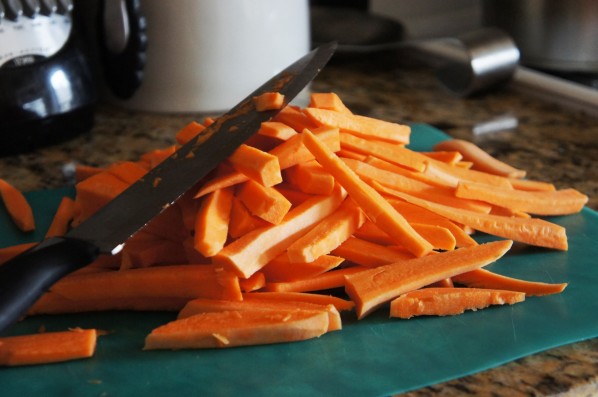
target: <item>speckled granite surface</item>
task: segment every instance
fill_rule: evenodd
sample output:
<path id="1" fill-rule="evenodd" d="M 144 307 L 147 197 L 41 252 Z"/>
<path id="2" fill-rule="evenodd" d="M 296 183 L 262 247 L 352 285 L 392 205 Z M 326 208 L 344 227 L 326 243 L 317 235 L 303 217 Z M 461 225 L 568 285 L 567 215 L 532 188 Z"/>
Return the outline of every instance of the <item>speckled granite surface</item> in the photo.
<path id="1" fill-rule="evenodd" d="M 559 187 L 575 187 L 591 197 L 588 206 L 598 211 L 598 119 L 558 108 L 548 103 L 524 96 L 511 89 L 504 89 L 479 98 L 465 100 L 453 98 L 442 89 L 428 70 L 404 66 L 400 68 L 384 66 L 371 59 L 367 61 L 335 62 L 325 69 L 311 87 L 315 91 L 335 91 L 354 112 L 396 122 L 422 122 L 434 125 L 455 137 L 471 140 L 495 156 L 527 171 L 530 178 L 551 181 Z M 132 112 L 103 105 L 98 108 L 94 130 L 68 142 L 32 153 L 0 158 L 0 176 L 23 190 L 29 190 L 60 187 L 68 183 L 62 173 L 62 167 L 70 161 L 100 166 L 122 159 L 134 159 L 141 153 L 153 148 L 160 148 L 173 142 L 173 133 L 193 119 L 202 119 L 204 115 L 163 115 Z M 405 394 L 410 397 L 475 395 L 486 396 L 513 396 L 598 395 L 598 339 L 592 339 L 533 355 L 487 371 Z M 487 132 L 488 128 L 499 122 L 509 129 Z"/>

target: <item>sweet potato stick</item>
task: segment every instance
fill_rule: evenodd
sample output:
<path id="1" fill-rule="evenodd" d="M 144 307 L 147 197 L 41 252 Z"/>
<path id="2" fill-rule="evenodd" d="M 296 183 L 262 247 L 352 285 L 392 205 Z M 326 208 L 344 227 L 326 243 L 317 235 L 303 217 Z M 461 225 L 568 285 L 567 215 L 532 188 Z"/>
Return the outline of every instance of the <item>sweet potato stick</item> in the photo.
<path id="1" fill-rule="evenodd" d="M 324 219 L 316 225 L 307 233 L 292 244 L 287 250 L 287 254 L 290 261 L 300 263 L 307 262 L 311 262 L 323 255 L 329 254 L 333 250 L 352 235 L 356 230 L 360 228 L 365 220 L 365 216 L 359 207 L 356 206 L 352 200 L 346 199 L 339 209 Z"/>
<path id="2" fill-rule="evenodd" d="M 386 188 L 381 185 L 379 187 L 389 194 L 443 216 L 453 221 L 470 227 L 477 230 L 497 236 L 537 246 L 562 250 L 568 250 L 568 244 L 565 227 L 540 219 L 534 218 L 509 217 L 489 214 L 481 214 L 446 206 L 417 198 L 413 196 Z"/>
<path id="3" fill-rule="evenodd" d="M 428 315 L 444 316 L 460 314 L 467 310 L 473 310 L 482 309 L 492 305 L 502 305 L 507 304 L 511 305 L 525 300 L 525 293 L 506 290 L 467 288 L 424 288 L 418 290 L 406 293 L 391 301 L 390 306 L 390 317 L 396 317 L 407 319 L 415 316 Z"/>
<path id="4" fill-rule="evenodd" d="M 433 249 L 432 245 L 420 236 L 409 224 L 379 193 L 364 182 L 337 156 L 324 145 L 309 130 L 305 130 L 302 134 L 305 144 L 324 168 L 336 178 L 337 182 L 343 186 L 351 197 L 374 223 L 387 233 L 396 243 L 401 245 L 417 256 L 423 256 L 427 254 Z"/>
<path id="5" fill-rule="evenodd" d="M 308 200 L 290 211 L 280 224 L 257 229 L 243 236 L 224 247 L 213 259 L 214 263 L 234 271 L 239 276 L 245 278 L 249 277 L 287 249 L 297 238 L 303 234 L 313 225 L 333 212 L 341 203 L 345 195 L 342 189 L 338 188 L 329 196 L 318 196 Z"/>
<path id="6" fill-rule="evenodd" d="M 204 198 L 197 214 L 195 223 L 194 248 L 205 257 L 210 257 L 214 255 L 222 249 L 227 240 L 233 196 L 232 188 L 226 188 L 217 190 Z"/>
<path id="7" fill-rule="evenodd" d="M 511 247 L 513 241 L 507 240 L 493 242 L 413 259 L 373 268 L 346 277 L 346 291 L 355 303 L 358 318 L 362 318 L 383 304 L 403 294 L 458 274 L 488 265 L 503 256 Z"/>
<path id="8" fill-rule="evenodd" d="M 69 331 L 52 332 L 6 337 L 0 338 L 0 365 L 8 366 L 31 365 L 60 362 L 91 357 L 95 351 L 97 336 L 97 331 L 94 329 L 73 329 Z"/>
<path id="9" fill-rule="evenodd" d="M 522 178 L 526 175 L 525 171 L 516 168 L 497 159 L 473 143 L 459 139 L 450 139 L 438 143 L 434 147 L 434 151 L 456 151 L 462 154 L 464 160 L 473 162 L 473 169 L 511 178 Z"/>
<path id="10" fill-rule="evenodd" d="M 32 209 L 24 195 L 20 191 L 3 179 L 0 179 L 0 196 L 9 215 L 17 227 L 24 232 L 29 232 L 35 230 L 35 221 Z"/>

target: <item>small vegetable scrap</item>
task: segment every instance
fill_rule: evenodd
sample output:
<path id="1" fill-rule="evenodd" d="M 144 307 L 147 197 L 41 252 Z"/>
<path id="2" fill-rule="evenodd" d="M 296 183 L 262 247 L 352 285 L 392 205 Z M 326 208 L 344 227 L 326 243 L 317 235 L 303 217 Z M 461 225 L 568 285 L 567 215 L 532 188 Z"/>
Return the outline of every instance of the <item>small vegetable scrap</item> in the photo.
<path id="1" fill-rule="evenodd" d="M 144 349 L 216 348 L 306 340 L 342 329 L 342 313 L 353 313 L 360 321 L 375 311 L 386 310 L 392 318 L 457 315 L 465 311 L 523 302 L 526 297 L 561 293 L 568 285 L 511 278 L 482 268 L 507 256 L 513 241 L 565 252 L 568 248 L 566 229 L 540 216 L 579 213 L 589 198 L 574 189 L 558 190 L 549 182 L 524 179 L 525 172 L 497 160 L 472 143 L 454 139 L 441 142 L 430 152 L 415 152 L 408 147 L 411 131 L 409 126 L 353 114 L 335 93 L 314 93 L 307 108 L 287 105 L 201 183 L 127 241 L 119 255 L 105 257 L 57 282 L 29 311 L 29 315 L 115 310 L 164 310 L 178 312 L 176 319 L 153 330 L 146 338 Z M 213 122 L 212 118 L 203 123 L 193 122 L 178 131 L 175 145 L 143 154 L 137 161 L 122 161 L 102 169 L 82 165 L 77 171 L 76 199 L 63 199 L 47 236 L 64 234 L 69 227 L 75 227 Z M 18 225 L 33 223 L 21 199 L 2 182 L 2 197 Z M 254 99 L 259 110 L 282 107 L 279 96 L 269 94 Z M 31 246 L 25 244 L 0 250 L 0 258 L 5 260 Z M 497 236 L 496 241 L 480 244 L 473 237 L 477 232 Z M 51 361 L 40 353 L 33 361 Z"/>

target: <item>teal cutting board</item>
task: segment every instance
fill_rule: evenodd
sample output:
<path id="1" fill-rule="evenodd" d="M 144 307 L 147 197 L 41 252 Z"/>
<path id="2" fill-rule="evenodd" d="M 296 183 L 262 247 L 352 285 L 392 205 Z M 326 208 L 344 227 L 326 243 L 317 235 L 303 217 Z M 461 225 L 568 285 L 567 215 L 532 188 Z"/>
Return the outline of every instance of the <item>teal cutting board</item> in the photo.
<path id="1" fill-rule="evenodd" d="M 217 350 L 159 351 L 142 351 L 144 337 L 153 328 L 174 318 L 173 313 L 143 313 L 121 312 L 36 317 L 28 319 L 11 329 L 12 334 L 35 332 L 42 327 L 49 331 L 78 327 L 92 327 L 110 331 L 99 339 L 94 358 L 65 363 L 16 368 L 0 369 L 0 396 L 171 396 L 175 394 L 185 396 L 383 396 L 419 388 L 478 372 L 542 350 L 598 336 L 598 214 L 586 208 L 580 214 L 550 219 L 567 228 L 570 248 L 567 253 L 518 245 L 505 257 L 489 268 L 502 274 L 545 282 L 568 282 L 569 286 L 562 294 L 542 297 L 530 297 L 523 303 L 511 306 L 496 307 L 452 317 L 430 317 L 407 320 L 389 319 L 383 310 L 357 322 L 353 314 L 344 315 L 344 329 L 313 340 L 295 343 Z M 32 192 L 27 195 L 34 208 L 39 227 L 35 235 L 24 236 L 15 229 L 5 213 L 0 208 L 0 247 L 41 238 L 62 195 L 73 193 L 67 189 Z M 417 150 L 429 150 L 435 142 L 448 138 L 443 133 L 426 125 L 414 125 L 412 147 Z M 480 234 L 479 240 L 491 239 Z"/>

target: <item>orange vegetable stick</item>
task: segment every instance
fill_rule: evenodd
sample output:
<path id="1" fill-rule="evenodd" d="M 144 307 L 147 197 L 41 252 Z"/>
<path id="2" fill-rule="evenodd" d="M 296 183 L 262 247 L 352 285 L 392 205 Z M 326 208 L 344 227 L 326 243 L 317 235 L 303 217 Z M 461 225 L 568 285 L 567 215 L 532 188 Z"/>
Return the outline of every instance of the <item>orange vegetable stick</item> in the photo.
<path id="1" fill-rule="evenodd" d="M 435 249 L 442 250 L 452 250 L 456 248 L 456 239 L 449 230 L 444 227 L 436 225 L 423 224 L 415 223 L 411 223 L 412 226 L 417 232 L 419 234 L 433 245 Z"/>
<path id="2" fill-rule="evenodd" d="M 426 156 L 439 161 L 453 165 L 457 164 L 461 161 L 463 157 L 461 153 L 457 151 L 434 151 L 430 152 L 418 152 Z"/>
<path id="3" fill-rule="evenodd" d="M 211 257 L 221 250 L 224 246 L 228 236 L 228 232 L 231 210 L 233 199 L 233 192 L 232 188 L 225 188 L 211 193 L 203 199 L 196 218 L 194 240 L 194 246 L 196 250 L 206 257 Z"/>
<path id="4" fill-rule="evenodd" d="M 95 351 L 97 336 L 97 332 L 94 328 L 85 330 L 76 328 L 68 331 L 33 334 L 5 337 L 0 338 L 0 365 L 7 366 L 33 365 L 60 362 L 91 357 Z"/>
<path id="5" fill-rule="evenodd" d="M 314 108 L 305 108 L 304 113 L 314 122 L 318 125 L 338 128 L 343 131 L 348 132 L 354 135 L 368 139 L 375 139 L 393 143 L 405 144 L 409 143 L 409 138 L 411 131 L 409 126 L 398 124 L 364 116 L 342 113 L 331 110 Z"/>
<path id="6" fill-rule="evenodd" d="M 501 207 L 497 206 L 493 206 L 489 214 L 504 216 L 508 217 L 512 217 L 531 218 L 531 215 L 527 213 L 521 211 L 513 210 L 509 208 Z"/>
<path id="7" fill-rule="evenodd" d="M 257 111 L 262 111 L 280 109 L 284 106 L 284 95 L 277 92 L 267 92 L 253 98 L 255 105 Z"/>
<path id="8" fill-rule="evenodd" d="M 252 214 L 237 196 L 233 198 L 233 199 L 228 230 L 230 237 L 234 238 L 238 238 L 245 234 L 258 228 L 264 227 L 269 225 L 270 223 Z"/>
<path id="9" fill-rule="evenodd" d="M 423 172 L 427 175 L 440 179 L 444 179 L 446 183 L 451 186 L 456 187 L 460 181 L 466 181 L 487 184 L 508 189 L 508 188 L 512 188 L 511 179 L 509 178 L 484 172 L 452 165 L 441 162 L 433 159 L 429 159 L 426 168 Z"/>
<path id="10" fill-rule="evenodd" d="M 433 245 L 434 249 L 445 250 L 453 250 L 456 246 L 456 240 L 452 233 L 445 227 L 423 223 L 414 223 L 410 222 L 411 226 L 423 237 Z M 393 243 L 389 236 L 370 221 L 367 221 L 355 234 L 355 236 L 370 241 L 380 244 L 392 245 Z"/>
<path id="11" fill-rule="evenodd" d="M 454 284 L 451 278 L 445 278 L 445 279 L 435 282 L 425 287 L 428 288 L 454 288 Z"/>
<path id="12" fill-rule="evenodd" d="M 9 215 L 17 227 L 24 232 L 29 232 L 35 230 L 35 221 L 32 209 L 24 196 L 20 191 L 3 179 L 0 179 L 0 196 Z"/>
<path id="13" fill-rule="evenodd" d="M 239 279 L 240 288 L 243 293 L 247 293 L 249 292 L 256 291 L 264 287 L 266 283 L 266 278 L 264 273 L 260 272 L 256 272 L 248 278 L 244 279 Z"/>
<path id="14" fill-rule="evenodd" d="M 513 188 L 518 190 L 533 191 L 553 191 L 557 189 L 554 184 L 546 182 L 533 180 L 523 179 L 510 179 L 510 182 Z"/>
<path id="15" fill-rule="evenodd" d="M 284 182 L 274 187 L 275 189 L 281 193 L 285 198 L 291 202 L 293 206 L 297 206 L 313 196 L 313 195 L 296 189 L 294 185 Z"/>
<path id="16" fill-rule="evenodd" d="M 264 300 L 297 301 L 326 305 L 332 304 L 338 311 L 348 311 L 353 309 L 354 305 L 352 301 L 343 299 L 332 295 L 318 294 L 314 293 L 292 292 L 267 292 L 259 291 L 261 292 L 243 294 L 243 300 L 246 301 Z"/>
<path id="17" fill-rule="evenodd" d="M 342 148 L 377 157 L 384 160 L 408 169 L 420 172 L 424 171 L 429 158 L 419 153 L 413 151 L 402 146 L 385 142 L 370 140 L 346 133 L 341 132 L 340 136 Z"/>
<path id="18" fill-rule="evenodd" d="M 245 144 L 256 149 L 260 150 L 264 152 L 268 152 L 269 151 L 281 143 L 281 140 L 276 138 L 257 133 L 254 134 L 245 141 Z"/>
<path id="19" fill-rule="evenodd" d="M 337 152 L 336 152 L 339 157 L 353 159 L 366 162 L 368 155 L 344 148 L 340 148 L 342 149 Z"/>
<path id="20" fill-rule="evenodd" d="M 289 126 L 299 133 L 306 128 L 315 128 L 319 126 L 308 118 L 298 107 L 292 106 L 286 106 L 275 116 L 271 119 L 274 121 L 281 122 Z"/>
<path id="21" fill-rule="evenodd" d="M 458 167 L 468 169 L 472 169 L 473 165 L 473 163 L 468 161 L 459 161 L 454 164 L 454 165 Z"/>
<path id="22" fill-rule="evenodd" d="M 83 299 L 117 297 L 133 298 L 141 296 L 159 298 L 191 298 L 204 297 L 222 299 L 241 300 L 241 293 L 237 277 L 233 274 L 218 267 L 210 265 L 171 265 L 116 271 L 111 271 L 68 276 L 62 279 L 52 286 L 50 290 L 72 300 Z"/>
<path id="23" fill-rule="evenodd" d="M 454 282 L 470 287 L 475 288 L 503 289 L 522 292 L 529 296 L 536 296 L 560 293 L 567 287 L 567 283 L 547 283 L 530 281 L 519 279 L 497 274 L 486 269 L 477 269 L 453 277 Z"/>
<path id="24" fill-rule="evenodd" d="M 247 311 L 231 311 L 203 313 L 168 323 L 153 330 L 146 338 L 144 350 L 159 349 L 219 348 L 261 344 L 283 343 L 319 337 L 329 329 L 329 317 L 327 312 L 321 311 L 294 309 L 279 312 Z"/>
<path id="25" fill-rule="evenodd" d="M 286 169 L 294 165 L 310 161 L 314 159 L 313 154 L 305 147 L 301 133 L 296 135 L 298 136 L 292 138 L 273 149 L 269 153 L 276 155 L 278 158 L 280 163 L 281 169 Z M 340 150 L 340 137 L 339 130 L 335 128 L 322 127 L 314 130 L 313 133 L 333 152 Z"/>
<path id="26" fill-rule="evenodd" d="M 467 182 L 461 182 L 454 193 L 457 197 L 484 201 L 499 206 L 508 208 L 514 211 L 521 211 L 538 215 L 566 215 L 576 213 L 582 210 L 588 200 L 587 196 L 574 189 L 566 189 L 551 191 L 527 191 L 512 189 L 504 189 L 482 184 Z"/>
<path id="27" fill-rule="evenodd" d="M 52 221 L 45 235 L 45 238 L 56 236 L 62 236 L 68 231 L 70 222 L 72 221 L 75 215 L 75 204 L 74 200 L 69 197 L 63 197 L 60 202 Z"/>
<path id="28" fill-rule="evenodd" d="M 336 93 L 330 92 L 328 93 L 312 93 L 310 96 L 310 100 L 309 107 L 313 107 L 321 109 L 327 109 L 346 114 L 353 114 L 342 101 Z"/>
<path id="29" fill-rule="evenodd" d="M 455 275 L 488 265 L 503 256 L 511 247 L 513 241 L 507 240 L 493 242 L 413 259 L 377 267 L 347 276 L 345 289 L 356 305 L 357 316 L 361 319 L 383 304 L 403 294 Z"/>
<path id="30" fill-rule="evenodd" d="M 375 267 L 414 258 L 414 256 L 408 252 L 399 248 L 390 246 L 382 245 L 355 237 L 351 237 L 344 242 L 331 253 L 337 255 L 357 265 L 369 267 Z"/>
<path id="31" fill-rule="evenodd" d="M 310 194 L 319 194 L 326 195 L 331 193 L 334 188 L 335 182 L 334 178 L 315 161 L 310 161 L 308 162 L 298 164 L 285 170 L 285 180 L 292 185 L 297 187 L 302 192 Z"/>
<path id="32" fill-rule="evenodd" d="M 106 311 L 118 311 L 122 310 L 131 311 L 176 311 L 181 310 L 188 301 L 188 298 L 169 298 L 163 297 L 159 298 L 142 296 L 138 297 L 109 297 L 78 299 L 74 300 L 64 297 L 59 294 L 50 291 L 41 296 L 39 300 L 31 307 L 27 313 L 28 316 L 43 314 L 55 314 L 76 313 Z"/>
<path id="33" fill-rule="evenodd" d="M 305 130 L 302 134 L 305 144 L 324 168 L 335 177 L 338 183 L 345 188 L 349 195 L 373 222 L 383 230 L 388 233 L 395 242 L 403 246 L 417 256 L 424 256 L 433 249 L 432 245 L 420 236 L 409 224 L 379 193 L 364 182 L 338 157 L 325 146 L 309 130 Z"/>
<path id="34" fill-rule="evenodd" d="M 367 220 L 354 234 L 355 237 L 371 242 L 382 245 L 386 246 L 393 245 L 393 242 L 388 234 L 383 231 L 378 227 L 371 221 Z"/>
<path id="35" fill-rule="evenodd" d="M 162 149 L 153 150 L 144 154 L 140 158 L 140 163 L 144 165 L 149 169 L 153 168 L 157 165 L 163 161 L 168 157 L 175 153 L 178 148 L 178 145 L 172 145 Z"/>
<path id="36" fill-rule="evenodd" d="M 457 248 L 458 247 L 477 245 L 477 242 L 459 226 L 448 219 L 433 212 L 423 208 L 407 202 L 391 198 L 388 199 L 391 205 L 405 217 L 408 222 L 412 223 L 416 223 L 434 225 L 443 227 L 450 231 L 455 238 Z"/>
<path id="37" fill-rule="evenodd" d="M 254 215 L 272 224 L 279 224 L 284 218 L 290 209 L 292 205 L 286 198 L 273 187 L 266 187 L 252 180 L 243 183 L 237 193 L 237 196 L 250 212 Z"/>
<path id="38" fill-rule="evenodd" d="M 84 180 L 76 184 L 76 197 L 75 199 L 76 215 L 72 222 L 72 226 L 76 226 L 86 219 L 119 194 L 126 189 L 129 185 L 117 177 L 107 171 L 103 171 Z"/>
<path id="39" fill-rule="evenodd" d="M 177 133 L 175 137 L 176 140 L 179 145 L 183 145 L 187 143 L 197 136 L 201 132 L 207 127 L 195 121 L 192 121 L 180 130 Z"/>
<path id="40" fill-rule="evenodd" d="M 195 195 L 194 198 L 199 198 L 216 190 L 225 188 L 233 186 L 244 182 L 249 180 L 249 177 L 238 171 L 231 171 L 214 177 L 208 180 Z"/>
<path id="41" fill-rule="evenodd" d="M 80 164 L 76 164 L 75 167 L 75 182 L 79 182 L 89 177 L 104 171 L 104 169 L 103 168 L 86 165 Z"/>
<path id="42" fill-rule="evenodd" d="M 447 182 L 445 178 L 439 178 L 429 174 L 410 170 L 374 156 L 368 155 L 364 161 L 366 163 L 378 168 L 413 179 L 423 182 L 429 185 L 441 187 L 449 187 L 454 188 L 455 185 L 453 181 Z"/>
<path id="43" fill-rule="evenodd" d="M 182 263 L 195 264 L 211 264 L 211 259 L 205 257 L 198 252 L 194 247 L 194 236 L 190 235 L 182 241 L 182 249 L 185 256 L 187 260 L 174 262 L 175 263 L 179 263 L 184 264 Z M 168 265 L 166 262 L 161 265 Z"/>
<path id="44" fill-rule="evenodd" d="M 434 151 L 456 151 L 462 154 L 464 160 L 473 162 L 472 168 L 481 171 L 512 178 L 522 178 L 526 175 L 525 171 L 516 168 L 497 159 L 473 143 L 471 142 L 459 139 L 450 139 L 437 143 L 434 147 Z"/>
<path id="45" fill-rule="evenodd" d="M 277 157 L 273 155 L 242 143 L 228 159 L 237 171 L 241 172 L 251 179 L 265 186 L 269 187 L 282 182 L 282 178 L 280 166 Z"/>
<path id="46" fill-rule="evenodd" d="M 278 157 L 279 163 L 281 170 L 286 169 L 297 164 L 308 161 L 313 160 L 313 155 L 303 146 L 301 135 L 297 135 L 282 143 L 268 152 Z M 224 174 L 214 178 L 205 183 L 195 196 L 196 198 L 200 197 L 217 189 L 234 185 L 250 179 L 240 172 L 236 171 Z M 338 129 L 323 128 L 313 132 L 329 146 L 331 150 L 336 151 L 340 149 L 340 142 Z"/>
<path id="47" fill-rule="evenodd" d="M 385 189 L 385 192 L 408 202 L 429 210 L 456 222 L 486 233 L 532 245 L 561 250 L 568 250 L 568 245 L 565 227 L 544 220 L 535 218 L 507 217 L 489 214 L 482 214 L 446 206 L 417 198 L 407 194 L 389 189 L 379 184 L 378 188 Z"/>
<path id="48" fill-rule="evenodd" d="M 344 258 L 330 255 L 322 255 L 312 262 L 294 263 L 290 261 L 287 253 L 283 253 L 268 263 L 262 270 L 269 282 L 291 281 L 313 277 L 338 267 L 344 260 Z"/>
<path id="49" fill-rule="evenodd" d="M 319 291 L 343 287 L 345 286 L 345 278 L 350 275 L 364 271 L 364 268 L 360 266 L 355 266 L 347 268 L 335 269 L 310 278 L 284 282 L 267 282 L 264 291 L 275 292 L 308 292 Z"/>
<path id="50" fill-rule="evenodd" d="M 366 163 L 350 159 L 342 160 L 360 177 L 365 181 L 374 180 L 387 187 L 410 194 L 417 197 L 431 201 L 440 203 L 448 206 L 470 210 L 483 213 L 490 213 L 492 206 L 484 202 L 472 200 L 466 200 L 455 196 L 454 189 L 429 185 L 423 182 L 405 176 L 380 169 Z"/>
<path id="51" fill-rule="evenodd" d="M 462 314 L 466 310 L 473 310 L 482 309 L 492 305 L 502 305 L 507 304 L 511 305 L 525 300 L 525 294 L 521 292 L 503 290 L 468 288 L 424 288 L 419 290 L 408 292 L 391 301 L 390 306 L 390 316 L 406 319 L 416 316 L 427 315 L 445 316 Z"/>
<path id="52" fill-rule="evenodd" d="M 0 265 L 4 263 L 38 244 L 35 242 L 31 242 L 27 243 L 18 244 L 2 248 L 0 248 Z"/>
<path id="53" fill-rule="evenodd" d="M 258 229 L 248 233 L 226 246 L 213 258 L 213 262 L 233 271 L 242 278 L 249 277 L 287 249 L 289 245 L 313 225 L 333 212 L 342 202 L 344 194 L 339 187 L 329 196 L 317 196 L 308 200 L 291 210 L 280 224 Z"/>
<path id="54" fill-rule="evenodd" d="M 287 250 L 288 259 L 293 263 L 297 263 L 312 262 L 322 255 L 328 254 L 353 234 L 358 229 L 362 226 L 365 221 L 365 216 L 362 210 L 354 204 L 352 200 L 346 199 L 340 207 L 333 213 L 321 221 L 305 234 L 290 245 Z"/>
<path id="55" fill-rule="evenodd" d="M 181 242 L 164 239 L 154 236 L 151 238 L 141 240 L 137 239 L 138 235 L 143 235 L 140 231 L 138 234 L 128 241 L 122 251 L 122 256 L 120 270 L 127 269 L 152 266 L 162 264 L 169 264 L 174 262 L 179 263 L 183 263 L 187 259 Z"/>
<path id="56" fill-rule="evenodd" d="M 193 232 L 195 228 L 196 216 L 201 200 L 195 200 L 191 191 L 188 191 L 180 197 L 175 203 L 175 205 L 179 211 L 181 216 L 182 225 L 183 225 L 185 234 L 189 235 Z"/>
<path id="57" fill-rule="evenodd" d="M 142 230 L 145 232 L 161 238 L 173 241 L 178 243 L 190 235 L 186 229 L 182 214 L 178 206 L 172 205 L 160 214 L 151 220 Z"/>
<path id="58" fill-rule="evenodd" d="M 297 309 L 305 310 L 324 311 L 329 315 L 329 323 L 328 332 L 342 329 L 342 322 L 339 311 L 332 304 L 324 305 L 300 301 L 266 299 L 235 301 L 200 299 L 195 299 L 188 302 L 185 306 L 179 313 L 178 318 L 186 318 L 197 314 L 209 312 L 238 311 L 263 311 L 266 315 L 270 312 L 274 312 L 291 311 Z"/>
<path id="59" fill-rule="evenodd" d="M 281 122 L 271 121 L 266 122 L 262 122 L 258 131 L 258 134 L 269 137 L 272 137 L 280 140 L 285 141 L 289 139 L 298 133 L 295 130 L 289 126 Z"/>

